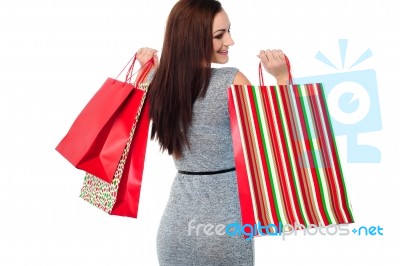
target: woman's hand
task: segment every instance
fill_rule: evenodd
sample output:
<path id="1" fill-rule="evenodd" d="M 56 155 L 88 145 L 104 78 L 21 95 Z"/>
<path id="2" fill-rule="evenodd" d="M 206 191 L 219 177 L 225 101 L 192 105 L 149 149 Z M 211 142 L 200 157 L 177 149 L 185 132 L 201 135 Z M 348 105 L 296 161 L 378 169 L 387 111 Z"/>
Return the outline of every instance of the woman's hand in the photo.
<path id="1" fill-rule="evenodd" d="M 159 63 L 159 61 L 157 53 L 158 51 L 154 49 L 146 47 L 143 47 L 138 50 L 136 54 L 136 57 L 142 67 L 144 65 L 152 58 L 154 59 L 154 67 L 157 68 Z"/>
<path id="2" fill-rule="evenodd" d="M 279 85 L 287 85 L 289 81 L 289 73 L 285 57 L 285 54 L 280 50 L 273 50 L 267 49 L 269 50 L 261 50 L 259 55 L 258 56 L 260 59 L 266 71 L 276 78 L 278 86 Z"/>
<path id="3" fill-rule="evenodd" d="M 152 68 L 144 80 L 146 83 L 151 81 L 154 75 L 155 71 L 158 67 L 159 63 L 159 61 L 157 53 L 158 51 L 154 49 L 146 47 L 139 49 L 136 54 L 136 58 L 139 62 L 141 67 L 143 67 L 152 57 L 154 60 L 154 64 Z M 137 79 L 136 77 L 136 82 L 138 82 L 138 80 L 141 76 L 144 70 L 145 69 L 140 69 L 138 72 Z"/>

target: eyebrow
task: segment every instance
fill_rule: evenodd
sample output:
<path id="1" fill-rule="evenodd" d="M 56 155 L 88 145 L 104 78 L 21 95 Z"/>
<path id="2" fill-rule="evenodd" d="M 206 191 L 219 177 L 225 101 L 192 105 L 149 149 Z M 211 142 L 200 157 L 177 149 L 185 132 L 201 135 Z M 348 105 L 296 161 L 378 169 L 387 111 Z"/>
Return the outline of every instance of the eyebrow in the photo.
<path id="1" fill-rule="evenodd" d="M 216 31 L 212 33 L 214 34 L 220 31 L 224 32 L 228 31 L 225 29 L 218 29 L 220 30 L 216 30 Z M 228 29 L 232 26 L 230 24 L 228 27 Z"/>
<path id="2" fill-rule="evenodd" d="M 221 29 L 216 31 L 212 34 L 215 34 L 221 31 L 222 32 L 226 32 L 226 29 Z"/>

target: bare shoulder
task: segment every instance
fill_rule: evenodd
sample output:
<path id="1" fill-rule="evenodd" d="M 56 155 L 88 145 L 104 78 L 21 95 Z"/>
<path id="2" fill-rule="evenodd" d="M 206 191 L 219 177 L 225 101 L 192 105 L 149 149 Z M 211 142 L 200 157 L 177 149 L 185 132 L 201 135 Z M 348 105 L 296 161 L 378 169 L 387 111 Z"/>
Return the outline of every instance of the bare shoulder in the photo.
<path id="1" fill-rule="evenodd" d="M 251 83 L 248 79 L 242 72 L 238 71 L 236 75 L 235 76 L 233 83 L 236 85 L 251 85 Z"/>

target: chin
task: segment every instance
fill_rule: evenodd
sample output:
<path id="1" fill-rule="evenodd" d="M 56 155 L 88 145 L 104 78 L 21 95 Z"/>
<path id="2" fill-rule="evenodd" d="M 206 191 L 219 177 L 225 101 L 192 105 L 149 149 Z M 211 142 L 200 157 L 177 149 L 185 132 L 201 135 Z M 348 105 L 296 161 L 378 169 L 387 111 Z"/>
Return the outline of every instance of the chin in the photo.
<path id="1" fill-rule="evenodd" d="M 212 63 L 217 64 L 224 64 L 228 63 L 229 59 L 229 57 L 227 55 L 223 56 L 216 54 L 218 55 L 214 55 L 212 61 Z"/>
<path id="2" fill-rule="evenodd" d="M 228 63 L 229 59 L 219 59 L 221 60 L 216 60 L 212 63 L 220 64 L 224 64 Z"/>

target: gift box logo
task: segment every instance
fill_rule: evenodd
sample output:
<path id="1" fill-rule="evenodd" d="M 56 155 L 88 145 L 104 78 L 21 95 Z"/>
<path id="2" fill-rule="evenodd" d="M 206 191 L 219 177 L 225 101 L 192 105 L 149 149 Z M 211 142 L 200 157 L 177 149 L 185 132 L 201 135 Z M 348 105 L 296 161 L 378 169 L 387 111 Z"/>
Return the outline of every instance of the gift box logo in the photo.
<path id="1" fill-rule="evenodd" d="M 350 71 L 316 76 L 312 76 L 294 79 L 294 83 L 300 84 L 313 83 L 322 83 L 331 119 L 333 130 L 336 136 L 347 135 L 347 163 L 379 163 L 381 160 L 381 153 L 379 148 L 369 145 L 362 145 L 358 143 L 358 134 L 362 133 L 378 131 L 382 129 L 382 124 L 379 101 L 378 89 L 375 69 L 366 69 L 368 70 Z M 340 39 L 339 43 L 342 65 L 342 69 L 345 69 L 346 61 L 346 56 L 348 39 Z M 368 48 L 359 58 L 346 69 L 350 70 L 372 56 L 372 51 Z M 315 58 L 325 64 L 339 70 L 324 54 L 318 51 Z"/>

